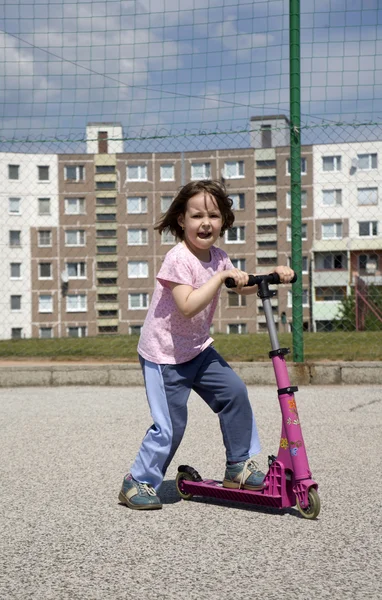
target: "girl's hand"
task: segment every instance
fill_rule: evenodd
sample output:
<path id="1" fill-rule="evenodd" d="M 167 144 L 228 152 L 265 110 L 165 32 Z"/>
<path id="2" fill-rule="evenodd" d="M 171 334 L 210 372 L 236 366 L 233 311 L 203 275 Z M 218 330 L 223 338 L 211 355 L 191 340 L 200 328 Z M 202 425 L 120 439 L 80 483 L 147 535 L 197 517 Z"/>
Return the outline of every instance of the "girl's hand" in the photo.
<path id="1" fill-rule="evenodd" d="M 274 270 L 274 272 L 278 273 L 281 283 L 288 283 L 293 279 L 294 275 L 294 271 L 290 268 L 286 266 L 284 266 L 278 265 Z"/>
<path id="2" fill-rule="evenodd" d="M 225 280 L 230 277 L 234 279 L 236 286 L 236 291 L 244 287 L 248 282 L 248 273 L 235 268 L 233 269 L 227 270 L 220 272 L 221 280 L 222 284 L 224 284 Z"/>

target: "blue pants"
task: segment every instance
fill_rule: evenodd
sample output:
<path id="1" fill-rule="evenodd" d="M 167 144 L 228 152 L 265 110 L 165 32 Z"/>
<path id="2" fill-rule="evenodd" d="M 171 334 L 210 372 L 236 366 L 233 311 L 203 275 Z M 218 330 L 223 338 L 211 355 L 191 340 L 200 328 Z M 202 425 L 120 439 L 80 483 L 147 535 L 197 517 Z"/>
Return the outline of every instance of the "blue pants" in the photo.
<path id="1" fill-rule="evenodd" d="M 162 482 L 167 469 L 182 439 L 187 424 L 187 402 L 192 389 L 218 414 L 228 461 L 238 462 L 247 459 L 261 450 L 254 416 L 250 404 L 245 384 L 211 345 L 195 358 L 183 364 L 157 364 L 140 358 L 151 415 L 154 422 L 145 435 L 136 459 L 130 470 L 133 477 L 140 482 L 150 484 L 157 490 Z"/>

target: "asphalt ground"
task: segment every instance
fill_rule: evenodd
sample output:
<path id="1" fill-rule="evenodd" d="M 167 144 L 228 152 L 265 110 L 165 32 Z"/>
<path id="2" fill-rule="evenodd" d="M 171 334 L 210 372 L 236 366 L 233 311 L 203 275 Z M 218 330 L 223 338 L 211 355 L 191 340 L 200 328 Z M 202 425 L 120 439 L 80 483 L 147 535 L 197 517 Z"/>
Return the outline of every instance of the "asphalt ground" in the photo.
<path id="1" fill-rule="evenodd" d="M 151 421 L 143 388 L 93 387 L 23 388 L 0 390 L 1 513 L 0 554 L 0 599 L 10 599 L 165 599 L 212 600 L 244 598 L 278 599 L 378 599 L 382 598 L 381 505 L 382 491 L 381 470 L 382 392 L 380 386 L 301 387 L 296 397 L 313 477 L 318 482 L 322 509 L 316 521 L 303 519 L 295 509 L 281 511 L 202 499 L 179 500 L 174 483 L 178 464 L 191 464 L 205 477 L 223 478 L 224 454 L 217 416 L 194 394 L 189 401 L 189 423 L 182 445 L 169 469 L 160 493 L 164 505 L 162 511 L 133 511 L 117 503 L 121 482 Z M 263 446 L 259 465 L 265 469 L 268 454 L 277 453 L 280 434 L 280 416 L 275 389 L 249 387 Z"/>

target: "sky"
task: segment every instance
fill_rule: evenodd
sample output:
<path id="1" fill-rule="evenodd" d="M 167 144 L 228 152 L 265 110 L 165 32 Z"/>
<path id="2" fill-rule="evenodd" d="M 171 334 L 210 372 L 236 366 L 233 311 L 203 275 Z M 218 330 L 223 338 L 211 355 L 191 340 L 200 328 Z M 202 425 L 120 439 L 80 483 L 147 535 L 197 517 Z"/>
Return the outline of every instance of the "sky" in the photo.
<path id="1" fill-rule="evenodd" d="M 0 9 L 0 124 L 3 147 L 25 152 L 27 147 L 57 148 L 80 149 L 87 122 L 116 122 L 122 124 L 127 146 L 133 151 L 153 150 L 158 151 L 191 150 L 207 147 L 237 147 L 249 145 L 250 116 L 289 114 L 289 0 L 102 0 L 4 0 Z M 362 123 L 382 123 L 382 0 L 304 0 L 301 4 L 301 120 L 305 140 L 326 143 L 331 140 L 350 141 L 365 133 Z M 367 131 L 382 139 L 381 128 L 368 126 Z M 338 127 L 339 122 L 353 125 Z"/>

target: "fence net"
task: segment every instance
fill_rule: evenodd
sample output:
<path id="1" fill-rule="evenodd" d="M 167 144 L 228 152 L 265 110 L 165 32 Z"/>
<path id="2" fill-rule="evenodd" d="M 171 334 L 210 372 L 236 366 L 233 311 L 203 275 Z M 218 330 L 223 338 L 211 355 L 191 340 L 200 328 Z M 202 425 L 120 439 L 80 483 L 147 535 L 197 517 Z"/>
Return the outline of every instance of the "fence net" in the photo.
<path id="1" fill-rule="evenodd" d="M 236 222 L 220 243 L 238 267 L 251 272 L 267 272 L 291 259 L 289 128 L 289 1 L 280 0 L 126 0 L 122 1 L 6 0 L 1 7 L 1 149 L 0 153 L 1 251 L 0 280 L 2 284 L 0 335 L 3 355 L 46 352 L 75 354 L 87 341 L 86 353 L 111 353 L 119 340 L 140 332 L 162 258 L 175 242 L 170 234 L 157 235 L 153 228 L 182 185 L 192 179 L 210 178 L 223 180 L 234 203 Z M 306 344 L 313 343 L 317 357 L 332 357 L 333 335 L 346 333 L 342 346 L 356 359 L 359 339 L 363 340 L 362 358 L 375 358 L 380 353 L 382 324 L 382 213 L 381 209 L 382 137 L 382 8 L 377 0 L 305 0 L 301 7 L 301 170 L 303 314 Z M 266 319 L 257 296 L 243 297 L 223 291 L 214 322 L 214 334 L 230 334 L 231 354 L 242 345 L 237 336 L 266 332 Z M 290 286 L 281 286 L 271 304 L 280 334 L 288 336 L 293 326 Z"/>

